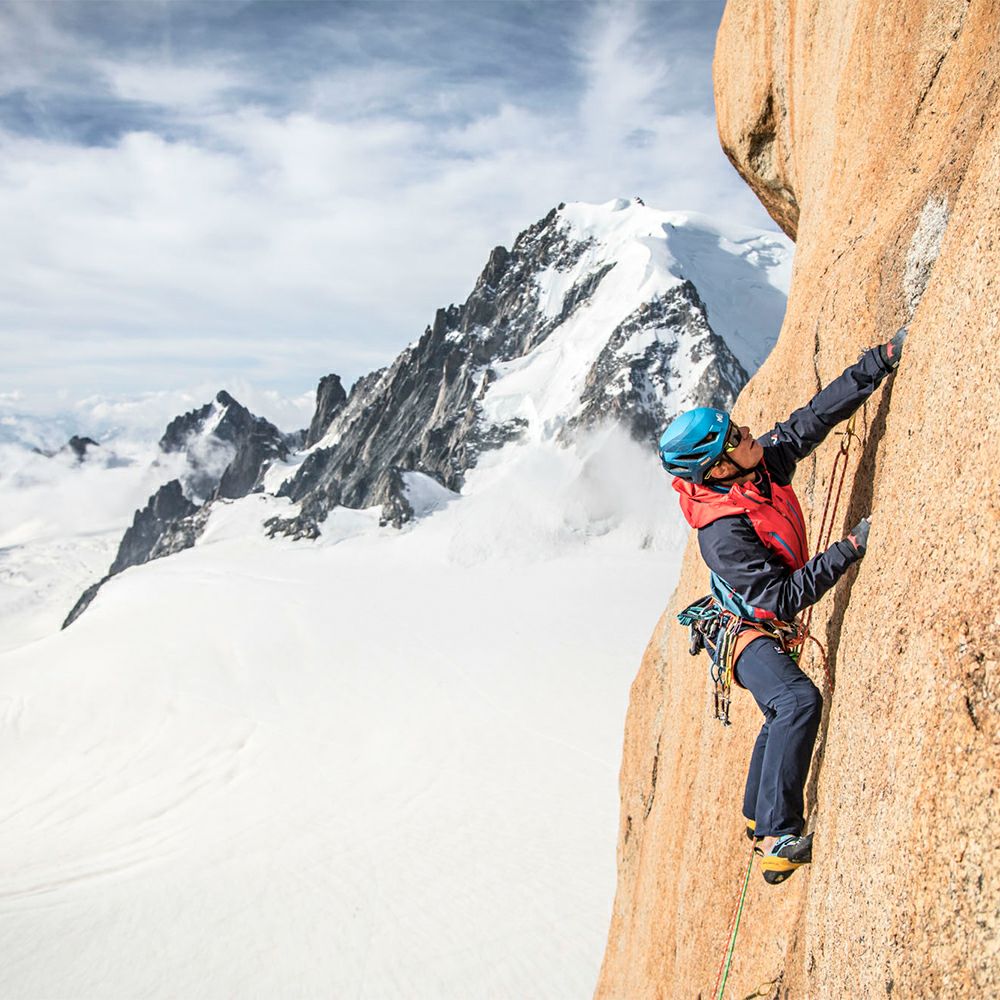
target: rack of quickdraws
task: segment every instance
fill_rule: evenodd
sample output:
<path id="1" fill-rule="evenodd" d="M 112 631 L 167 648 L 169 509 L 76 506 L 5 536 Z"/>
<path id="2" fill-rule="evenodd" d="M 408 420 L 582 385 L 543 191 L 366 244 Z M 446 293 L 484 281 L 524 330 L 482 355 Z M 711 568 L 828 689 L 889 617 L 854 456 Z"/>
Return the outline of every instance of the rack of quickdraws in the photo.
<path id="1" fill-rule="evenodd" d="M 704 648 L 710 653 L 710 675 L 713 683 L 714 717 L 726 726 L 730 725 L 729 713 L 731 694 L 733 655 L 736 637 L 740 631 L 741 619 L 725 611 L 712 596 L 708 595 L 691 604 L 677 615 L 678 621 L 689 629 L 689 653 L 694 657 Z"/>

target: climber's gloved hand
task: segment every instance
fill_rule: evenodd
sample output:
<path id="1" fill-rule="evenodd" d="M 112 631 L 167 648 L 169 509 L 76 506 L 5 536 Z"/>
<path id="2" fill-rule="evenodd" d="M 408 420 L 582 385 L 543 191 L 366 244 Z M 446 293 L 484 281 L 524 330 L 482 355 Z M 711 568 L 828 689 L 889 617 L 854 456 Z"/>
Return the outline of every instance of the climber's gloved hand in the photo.
<path id="1" fill-rule="evenodd" d="M 883 364 L 891 370 L 895 370 L 898 366 L 900 359 L 904 341 L 908 331 L 908 326 L 901 326 L 891 340 L 884 344 L 878 347 Z"/>
<path id="2" fill-rule="evenodd" d="M 866 551 L 871 522 L 870 515 L 862 518 L 860 522 L 849 532 L 844 541 L 851 545 L 856 552 L 863 556 Z"/>

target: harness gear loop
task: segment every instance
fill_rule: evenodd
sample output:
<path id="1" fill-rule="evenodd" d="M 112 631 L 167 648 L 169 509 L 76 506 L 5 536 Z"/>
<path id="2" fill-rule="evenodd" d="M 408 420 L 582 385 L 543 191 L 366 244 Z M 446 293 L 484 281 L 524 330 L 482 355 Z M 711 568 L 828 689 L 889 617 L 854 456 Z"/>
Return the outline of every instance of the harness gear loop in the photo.
<path id="1" fill-rule="evenodd" d="M 741 893 L 729 925 L 729 939 L 727 948 L 720 966 L 714 990 L 715 1000 L 722 1000 L 735 947 L 736 938 L 745 901 L 756 849 L 754 845 L 751 850 Z"/>
<path id="2" fill-rule="evenodd" d="M 689 627 L 689 653 L 696 656 L 704 647 L 710 653 L 710 676 L 713 683 L 713 717 L 726 726 L 730 725 L 729 713 L 735 664 L 738 656 L 746 644 L 740 640 L 749 632 L 775 640 L 792 658 L 797 659 L 802 645 L 808 637 L 798 622 L 757 621 L 741 618 L 721 606 L 710 594 L 690 605 L 677 615 L 678 622 Z"/>

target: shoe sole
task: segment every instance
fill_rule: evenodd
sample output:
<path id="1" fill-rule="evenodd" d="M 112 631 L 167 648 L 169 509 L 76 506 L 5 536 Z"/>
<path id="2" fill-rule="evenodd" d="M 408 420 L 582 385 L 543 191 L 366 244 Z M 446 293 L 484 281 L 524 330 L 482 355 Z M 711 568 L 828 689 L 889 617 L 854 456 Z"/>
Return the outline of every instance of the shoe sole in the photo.
<path id="1" fill-rule="evenodd" d="M 763 871 L 763 875 L 765 882 L 771 885 L 776 885 L 781 883 L 791 876 L 799 866 L 794 866 L 790 870 L 780 871 L 767 870 Z"/>
<path id="2" fill-rule="evenodd" d="M 768 854 L 763 856 L 760 861 L 760 865 L 765 881 L 769 884 L 778 884 L 786 879 L 799 868 L 812 862 L 811 852 L 812 844 L 810 836 L 797 854 L 793 854 L 789 856 Z"/>

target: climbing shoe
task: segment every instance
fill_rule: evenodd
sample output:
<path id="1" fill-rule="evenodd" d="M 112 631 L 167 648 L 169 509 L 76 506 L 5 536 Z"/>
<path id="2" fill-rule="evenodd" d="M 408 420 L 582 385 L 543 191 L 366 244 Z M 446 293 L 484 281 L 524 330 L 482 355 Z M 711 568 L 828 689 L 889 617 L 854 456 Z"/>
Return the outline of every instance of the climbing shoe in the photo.
<path id="1" fill-rule="evenodd" d="M 811 862 L 812 834 L 804 836 L 785 835 L 780 837 L 769 852 L 761 857 L 760 864 L 765 881 L 770 884 L 779 884 L 789 877 L 798 867 Z"/>

